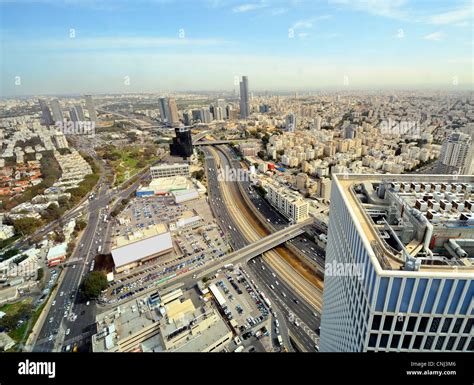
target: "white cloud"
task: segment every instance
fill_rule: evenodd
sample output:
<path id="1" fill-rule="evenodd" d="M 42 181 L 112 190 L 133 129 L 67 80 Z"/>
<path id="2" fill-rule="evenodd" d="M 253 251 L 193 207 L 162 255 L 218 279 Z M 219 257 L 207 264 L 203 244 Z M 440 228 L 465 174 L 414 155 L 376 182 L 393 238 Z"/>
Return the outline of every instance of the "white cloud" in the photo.
<path id="1" fill-rule="evenodd" d="M 472 24 L 473 12 L 473 8 L 472 4 L 462 8 L 453 11 L 447 12 L 441 14 L 433 15 L 428 18 L 428 22 L 432 24 L 440 25 L 455 24 L 461 24 L 468 23 L 470 20 Z"/>
<path id="2" fill-rule="evenodd" d="M 304 28 L 305 29 L 309 29 L 313 27 L 315 21 L 331 19 L 333 15 L 327 15 L 327 14 L 308 19 L 300 20 L 295 23 L 292 28 L 295 29 L 300 29 Z"/>
<path id="3" fill-rule="evenodd" d="M 298 34 L 298 36 L 300 39 L 304 39 L 309 36 L 309 34 L 304 32 L 302 32 Z"/>
<path id="4" fill-rule="evenodd" d="M 272 15 L 275 16 L 283 14 L 289 11 L 288 10 L 287 8 L 276 8 L 270 11 L 271 16 Z"/>
<path id="5" fill-rule="evenodd" d="M 240 13 L 247 12 L 255 10 L 264 8 L 268 6 L 266 3 L 262 2 L 260 3 L 253 3 L 243 4 L 239 6 L 232 8 L 232 12 L 236 13 Z"/>
<path id="6" fill-rule="evenodd" d="M 444 33 L 439 31 L 423 36 L 424 41 L 425 40 L 434 41 L 442 41 L 444 38 Z"/>

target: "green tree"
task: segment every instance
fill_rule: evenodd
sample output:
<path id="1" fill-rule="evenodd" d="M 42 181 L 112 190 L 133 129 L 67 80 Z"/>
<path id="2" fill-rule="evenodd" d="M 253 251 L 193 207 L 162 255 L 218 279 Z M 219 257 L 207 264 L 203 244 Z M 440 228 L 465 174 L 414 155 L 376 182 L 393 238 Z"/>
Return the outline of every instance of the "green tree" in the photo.
<path id="1" fill-rule="evenodd" d="M 40 227 L 41 223 L 38 219 L 27 217 L 23 218 L 21 218 L 13 221 L 13 225 L 15 229 L 15 233 L 16 232 L 22 235 L 28 235 L 33 233 L 36 229 Z"/>
<path id="2" fill-rule="evenodd" d="M 105 273 L 101 271 L 93 271 L 88 274 L 84 281 L 82 286 L 82 290 L 84 294 L 87 298 L 97 298 L 100 294 L 107 286 L 107 279 Z"/>

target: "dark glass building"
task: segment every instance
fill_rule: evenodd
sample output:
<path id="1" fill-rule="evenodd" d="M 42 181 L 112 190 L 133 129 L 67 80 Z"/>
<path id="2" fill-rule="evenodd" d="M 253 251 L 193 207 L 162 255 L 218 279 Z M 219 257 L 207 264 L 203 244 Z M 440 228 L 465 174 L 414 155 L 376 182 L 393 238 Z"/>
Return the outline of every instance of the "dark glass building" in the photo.
<path id="1" fill-rule="evenodd" d="M 191 156 L 193 152 L 192 138 L 191 129 L 184 127 L 175 128 L 176 135 L 173 141 L 170 145 L 170 150 L 171 156 L 178 156 L 183 158 L 187 158 Z"/>

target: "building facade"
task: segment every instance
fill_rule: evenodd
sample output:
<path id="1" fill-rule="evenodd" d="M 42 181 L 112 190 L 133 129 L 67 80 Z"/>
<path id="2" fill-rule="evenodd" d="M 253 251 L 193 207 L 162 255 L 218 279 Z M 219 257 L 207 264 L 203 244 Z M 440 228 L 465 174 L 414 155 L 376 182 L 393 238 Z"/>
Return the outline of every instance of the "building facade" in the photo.
<path id="1" fill-rule="evenodd" d="M 444 216 L 437 221 L 429 220 L 436 212 L 420 212 L 416 207 L 416 198 L 428 198 L 438 186 L 450 176 L 432 176 L 392 175 L 384 180 L 405 180 L 401 185 L 386 183 L 378 176 L 335 176 L 332 188 L 326 260 L 325 283 L 320 337 L 320 351 L 334 351 L 364 352 L 371 351 L 473 351 L 474 271 L 472 260 L 474 249 L 472 244 L 474 225 L 470 212 L 438 211 Z M 459 179 L 456 187 L 460 198 L 471 201 L 474 178 Z M 445 184 L 444 194 L 453 194 L 453 184 Z M 369 180 L 377 184 L 383 182 L 376 191 L 371 191 Z M 424 178 L 419 185 L 411 182 L 410 178 Z M 456 249 L 449 247 L 454 237 L 458 239 Z M 380 209 L 387 204 L 387 210 Z M 471 243 L 462 239 L 471 239 Z"/>

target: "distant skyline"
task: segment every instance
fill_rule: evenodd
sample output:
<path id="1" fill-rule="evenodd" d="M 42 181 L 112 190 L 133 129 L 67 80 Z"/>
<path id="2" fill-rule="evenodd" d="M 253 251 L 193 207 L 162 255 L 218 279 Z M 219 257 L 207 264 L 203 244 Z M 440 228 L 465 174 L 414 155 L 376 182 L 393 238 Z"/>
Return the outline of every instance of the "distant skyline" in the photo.
<path id="1" fill-rule="evenodd" d="M 473 88 L 473 3 L 469 1 L 349 0 L 253 0 L 245 1 L 223 0 L 182 1 L 174 0 L 0 0 L 0 95 L 128 93 L 197 90 L 239 90 L 239 79 L 248 75 L 250 91 L 298 91 L 345 88 L 350 89 L 427 89 L 468 90 Z"/>

